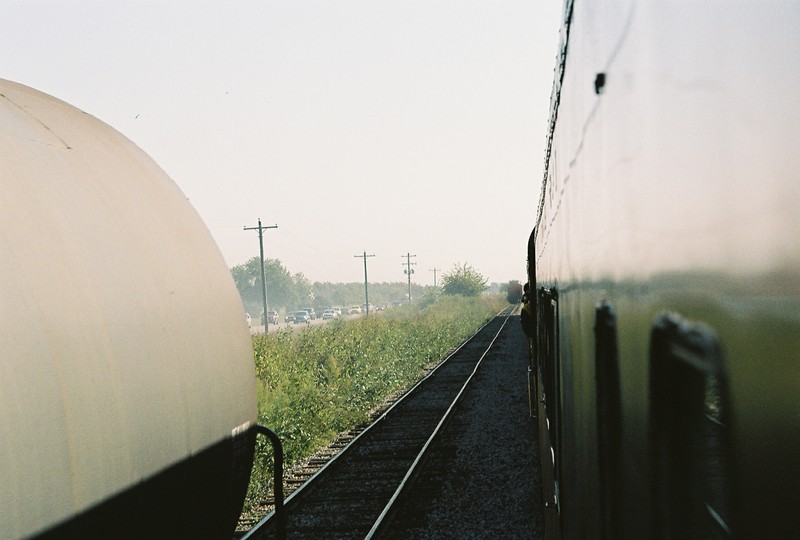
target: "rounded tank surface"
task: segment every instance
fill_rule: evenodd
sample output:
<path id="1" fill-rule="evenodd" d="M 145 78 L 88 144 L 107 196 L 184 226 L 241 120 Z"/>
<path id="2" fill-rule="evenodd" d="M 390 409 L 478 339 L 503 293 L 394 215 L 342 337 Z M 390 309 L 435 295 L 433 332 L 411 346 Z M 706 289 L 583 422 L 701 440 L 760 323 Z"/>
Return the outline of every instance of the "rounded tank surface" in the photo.
<path id="1" fill-rule="evenodd" d="M 233 528 L 246 487 L 252 453 L 252 436 L 247 429 L 256 422 L 255 380 L 250 340 L 242 305 L 228 269 L 202 221 L 173 181 L 139 148 L 107 124 L 59 100 L 19 84 L 0 80 L 0 319 L 0 346 L 5 353 L 0 372 L 0 537 L 11 538 L 57 532 L 78 520 L 77 531 L 95 535 L 110 532 L 94 524 L 117 521 L 114 501 L 129 501 L 131 490 L 159 484 L 160 494 L 178 498 L 190 489 L 195 510 L 208 508 L 205 527 Z M 158 494 L 135 498 L 134 520 L 152 519 L 160 502 Z M 205 461 L 198 481 L 185 482 L 194 460 Z M 179 504 L 170 508 L 172 519 L 186 532 Z M 182 488 L 174 482 L 175 471 L 184 478 Z M 96 518 L 97 509 L 105 511 L 105 518 Z M 128 524 L 128 534 L 136 534 L 134 525 Z"/>

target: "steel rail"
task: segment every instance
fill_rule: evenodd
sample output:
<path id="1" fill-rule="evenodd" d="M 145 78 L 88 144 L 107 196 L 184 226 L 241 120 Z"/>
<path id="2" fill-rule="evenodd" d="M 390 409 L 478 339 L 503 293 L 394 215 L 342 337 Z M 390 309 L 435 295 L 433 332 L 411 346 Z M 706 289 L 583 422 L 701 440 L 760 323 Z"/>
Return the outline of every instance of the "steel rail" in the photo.
<path id="1" fill-rule="evenodd" d="M 474 368 L 449 406 L 439 421 L 437 425 L 410 466 L 403 479 L 366 536 L 364 540 L 371 540 L 380 530 L 387 516 L 400 496 L 405 490 L 407 486 L 411 485 L 410 480 L 416 472 L 418 466 L 422 461 L 443 427 L 449 419 L 464 393 L 476 374 L 486 356 L 493 347 L 497 339 L 504 328 L 514 309 L 505 314 L 506 318 L 476 363 Z"/>

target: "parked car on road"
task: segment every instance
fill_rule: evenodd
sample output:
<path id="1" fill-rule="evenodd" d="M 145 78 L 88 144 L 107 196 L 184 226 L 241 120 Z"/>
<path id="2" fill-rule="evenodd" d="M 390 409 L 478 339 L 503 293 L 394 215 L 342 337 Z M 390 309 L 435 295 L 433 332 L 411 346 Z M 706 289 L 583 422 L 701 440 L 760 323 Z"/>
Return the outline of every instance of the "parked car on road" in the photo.
<path id="1" fill-rule="evenodd" d="M 348 311 L 348 314 L 359 314 L 361 313 L 361 309 L 360 306 L 356 305 L 352 306 L 351 306 Z"/>
<path id="2" fill-rule="evenodd" d="M 314 309 L 314 308 L 309 307 L 305 307 L 300 309 L 307 312 L 311 320 L 315 320 L 317 317 L 316 313 Z"/>
<path id="3" fill-rule="evenodd" d="M 328 309 L 323 312 L 322 317 L 323 320 L 329 320 L 337 318 L 337 316 L 336 312 L 332 309 Z"/>
<path id="4" fill-rule="evenodd" d="M 308 312 L 304 310 L 301 310 L 288 313 L 285 318 L 287 324 L 292 323 L 310 323 L 310 317 Z"/>

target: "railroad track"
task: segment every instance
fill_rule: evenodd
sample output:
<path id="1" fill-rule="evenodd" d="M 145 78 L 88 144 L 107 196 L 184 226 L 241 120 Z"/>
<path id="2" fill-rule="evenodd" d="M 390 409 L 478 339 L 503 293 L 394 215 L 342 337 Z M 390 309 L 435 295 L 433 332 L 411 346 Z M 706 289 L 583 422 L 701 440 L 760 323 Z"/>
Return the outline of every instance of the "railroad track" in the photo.
<path id="1" fill-rule="evenodd" d="M 433 436 L 440 428 L 482 360 L 493 345 L 514 309 L 512 305 L 490 321 L 368 427 L 360 433 L 325 465 L 285 500 L 286 531 L 289 538 L 337 538 L 366 538 L 375 525 L 388 513 L 393 501 L 417 465 L 423 461 Z M 273 511 L 242 538 L 249 540 L 279 538 L 278 517 Z"/>

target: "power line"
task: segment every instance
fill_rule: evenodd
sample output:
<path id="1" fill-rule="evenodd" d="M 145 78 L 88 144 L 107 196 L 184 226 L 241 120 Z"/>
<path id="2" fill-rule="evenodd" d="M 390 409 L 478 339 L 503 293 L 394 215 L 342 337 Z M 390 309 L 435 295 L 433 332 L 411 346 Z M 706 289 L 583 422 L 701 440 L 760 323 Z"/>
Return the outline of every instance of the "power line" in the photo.
<path id="1" fill-rule="evenodd" d="M 406 258 L 406 262 L 402 264 L 406 267 L 403 272 L 408 275 L 408 298 L 410 303 L 412 301 L 411 286 L 411 275 L 415 272 L 410 266 L 418 264 L 410 262 L 411 257 L 416 257 L 416 255 L 411 255 L 409 252 L 405 255 L 400 256 Z"/>
<path id="2" fill-rule="evenodd" d="M 438 286 L 437 285 L 437 271 L 441 271 L 443 269 L 432 268 L 434 269 L 429 269 L 429 271 L 434 272 L 434 287 Z"/>
<path id="3" fill-rule="evenodd" d="M 362 255 L 355 255 L 356 258 L 362 257 L 364 262 L 364 270 L 365 300 L 365 304 L 366 314 L 368 317 L 369 311 L 368 288 L 367 269 L 367 258 L 376 256 L 373 254 L 368 255 L 365 250 Z"/>
<path id="4" fill-rule="evenodd" d="M 265 334 L 268 334 L 268 329 L 269 319 L 267 307 L 267 290 L 264 261 L 263 236 L 263 231 L 266 229 L 270 229 L 277 228 L 277 225 L 269 226 L 262 226 L 260 218 L 258 218 L 258 227 L 244 227 L 244 231 L 251 230 L 258 230 L 259 237 L 261 272 L 264 313 L 265 329 Z"/>

